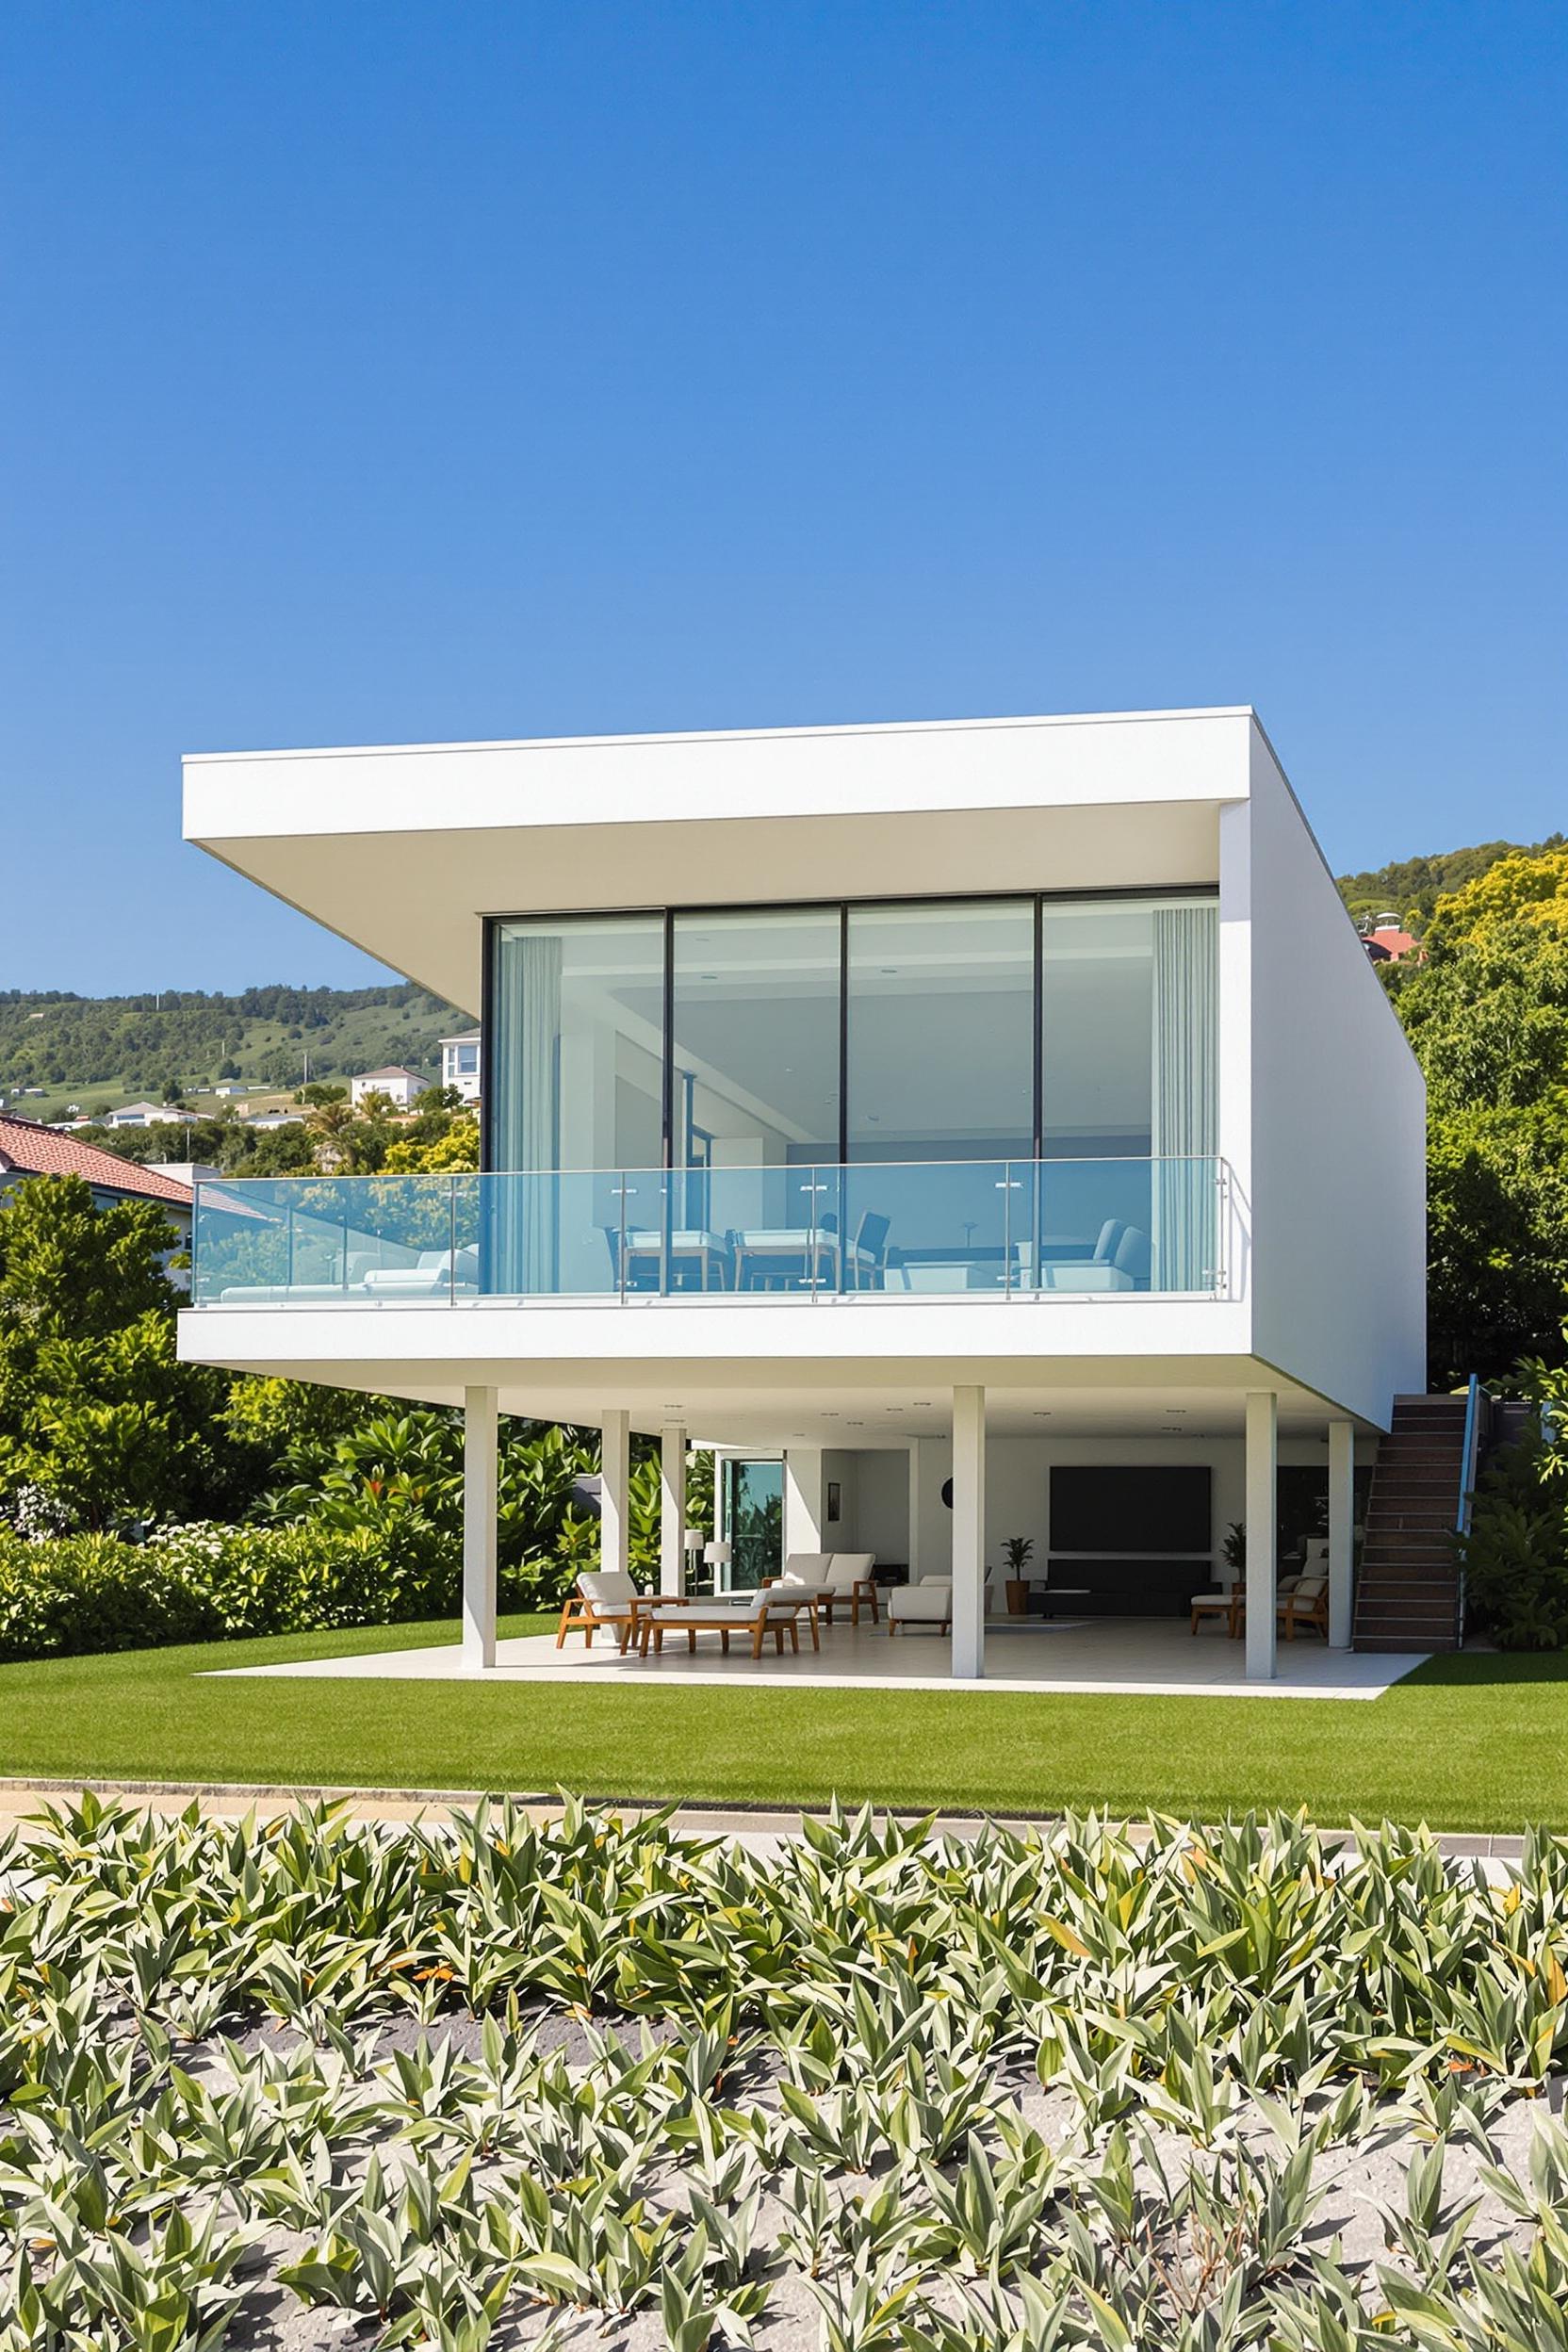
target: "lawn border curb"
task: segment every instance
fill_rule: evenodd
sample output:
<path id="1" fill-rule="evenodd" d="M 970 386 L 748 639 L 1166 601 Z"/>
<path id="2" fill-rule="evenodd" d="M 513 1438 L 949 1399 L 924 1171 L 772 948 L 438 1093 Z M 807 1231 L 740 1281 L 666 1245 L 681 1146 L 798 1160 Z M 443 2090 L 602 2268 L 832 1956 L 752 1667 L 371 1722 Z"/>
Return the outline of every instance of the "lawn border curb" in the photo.
<path id="1" fill-rule="evenodd" d="M 210 1799 L 260 1804 L 333 1803 L 348 1807 L 469 1807 L 501 1799 L 548 1813 L 559 1812 L 564 1801 L 563 1790 L 534 1791 L 143 1780 L 85 1777 L 0 1777 L 0 1800 L 57 1797 L 90 1793 L 97 1796 L 196 1801 Z M 825 1820 L 828 1808 L 769 1805 L 731 1805 L 696 1800 L 667 1802 L 584 1790 L 581 1801 L 640 1816 L 669 1812 L 674 1827 L 690 1835 L 765 1834 L 797 1838 L 804 1819 Z M 1011 1808 L 989 1813 L 970 1808 L 956 1813 L 878 1805 L 873 1811 L 892 1821 L 910 1822 L 932 1819 L 938 1831 L 956 1835 L 975 1834 L 988 1820 L 1004 1826 L 1045 1827 L 1064 1820 L 1061 1810 L 1031 1812 Z M 1435 1833 L 1438 1849 L 1446 1860 L 1519 1861 L 1526 1842 L 1518 1833 Z M 1118 1822 L 1135 1842 L 1148 1842 L 1157 1834 L 1152 1821 Z M 1323 1825 L 1325 1838 L 1348 1838 L 1351 1832 L 1340 1825 Z"/>

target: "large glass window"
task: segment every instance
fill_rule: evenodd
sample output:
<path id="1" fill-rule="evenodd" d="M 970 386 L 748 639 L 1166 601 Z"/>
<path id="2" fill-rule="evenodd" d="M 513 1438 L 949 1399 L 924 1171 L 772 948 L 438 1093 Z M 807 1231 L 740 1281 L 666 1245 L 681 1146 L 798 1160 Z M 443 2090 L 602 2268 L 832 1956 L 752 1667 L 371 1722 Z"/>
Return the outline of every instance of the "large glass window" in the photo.
<path id="1" fill-rule="evenodd" d="M 661 916 L 572 918 L 508 923 L 497 927 L 493 1007 L 499 1049 L 495 1055 L 490 1165 L 498 1169 L 543 1170 L 659 1167 L 662 1157 L 662 1050 L 663 923 Z"/>
<path id="2" fill-rule="evenodd" d="M 1034 1122 L 1034 902 L 1028 899 L 852 907 L 848 932 L 848 1146 L 851 1160 L 988 1160 L 1032 1156 Z"/>
<path id="3" fill-rule="evenodd" d="M 499 1286 L 529 1290 L 928 1288 L 1211 1289 L 1216 1274 L 1217 917 L 1213 898 L 1057 900 L 1030 897 L 508 921 L 495 925 L 489 1018 L 494 1025 L 489 1167 L 519 1174 L 500 1186 L 489 1242 Z"/>
<path id="4" fill-rule="evenodd" d="M 662 1217 L 660 1181 L 646 1178 L 638 1200 L 628 1204 L 616 1170 L 659 1171 L 663 1162 L 663 919 L 658 915 L 512 921 L 497 926 L 492 984 L 494 1101 L 489 1113 L 490 1166 L 497 1171 L 527 1171 L 492 1189 L 494 1227 L 489 1239 L 498 1289 L 534 1292 L 602 1290 L 620 1286 L 621 1222 L 627 1213 L 657 1229 Z"/>
<path id="5" fill-rule="evenodd" d="M 1008 1164 L 1034 1156 L 1035 904 L 1022 900 L 911 904 L 850 909 L 848 921 L 847 1021 L 848 1161 L 836 1208 L 848 1241 L 849 1281 L 912 1287 L 951 1285 L 960 1267 L 964 1283 L 987 1289 L 1010 1282 L 1019 1222 L 1026 1232 L 1027 1200 Z"/>
<path id="6" fill-rule="evenodd" d="M 1212 1285 L 1216 1259 L 1212 1155 L 1216 1150 L 1217 910 L 1212 902 L 1110 902 L 1046 906 L 1041 916 L 1041 1154 L 1038 1216 L 1041 1279 L 1048 1287 L 1088 1287 L 1117 1272 L 1139 1288 L 1199 1290 Z"/>
<path id="7" fill-rule="evenodd" d="M 838 908 L 682 913 L 673 923 L 671 1154 L 675 1223 L 687 1237 L 686 1254 L 722 1248 L 751 1285 L 809 1280 L 802 1245 L 815 1195 L 812 1170 L 839 1160 L 841 920 Z"/>

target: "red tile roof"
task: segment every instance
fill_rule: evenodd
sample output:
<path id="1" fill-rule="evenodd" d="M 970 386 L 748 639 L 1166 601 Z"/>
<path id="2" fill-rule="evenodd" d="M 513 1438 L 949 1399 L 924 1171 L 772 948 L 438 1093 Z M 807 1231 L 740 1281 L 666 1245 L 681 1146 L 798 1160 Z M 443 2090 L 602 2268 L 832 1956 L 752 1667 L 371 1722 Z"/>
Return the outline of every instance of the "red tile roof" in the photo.
<path id="1" fill-rule="evenodd" d="M 0 1114 L 0 1173 L 41 1174 L 77 1174 L 95 1187 L 191 1207 L 191 1187 L 160 1172 L 33 1121 Z"/>

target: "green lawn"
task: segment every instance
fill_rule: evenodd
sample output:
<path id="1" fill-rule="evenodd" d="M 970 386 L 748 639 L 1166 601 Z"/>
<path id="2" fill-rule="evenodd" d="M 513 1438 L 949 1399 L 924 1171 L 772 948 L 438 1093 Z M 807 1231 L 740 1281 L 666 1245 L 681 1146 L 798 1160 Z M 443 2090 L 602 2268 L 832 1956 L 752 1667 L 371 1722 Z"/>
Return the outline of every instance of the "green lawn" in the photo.
<path id="1" fill-rule="evenodd" d="M 1325 1823 L 1386 1816 L 1445 1829 L 1516 1831 L 1532 1821 L 1568 1828 L 1568 1658 L 1470 1657 L 1435 1660 L 1376 1702 L 782 1690 L 200 1679 L 204 1668 L 449 1642 L 448 1623 L 0 1667 L 0 1775 L 547 1791 L 559 1786 L 598 1796 L 791 1805 L 840 1797 L 906 1806 L 1039 1811 L 1096 1805 L 1138 1818 L 1157 1809 L 1211 1818 L 1230 1808 L 1305 1805 Z M 503 1635 L 541 1628 L 542 1619 L 505 1619 Z"/>

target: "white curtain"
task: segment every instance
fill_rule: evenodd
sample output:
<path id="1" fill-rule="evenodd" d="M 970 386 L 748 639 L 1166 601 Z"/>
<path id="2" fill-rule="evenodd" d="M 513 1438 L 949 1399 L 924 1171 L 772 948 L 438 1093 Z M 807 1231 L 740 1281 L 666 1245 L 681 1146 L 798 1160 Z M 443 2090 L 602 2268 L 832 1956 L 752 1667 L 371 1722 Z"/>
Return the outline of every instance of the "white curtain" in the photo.
<path id="1" fill-rule="evenodd" d="M 1153 910 L 1152 1173 L 1153 1261 L 1151 1286 L 1162 1291 L 1193 1291 L 1212 1288 L 1217 1262 L 1217 907 L 1211 902 Z"/>
<path id="2" fill-rule="evenodd" d="M 559 1053 L 562 1018 L 563 943 L 559 935 L 517 930 L 499 934 L 494 988 L 496 1117 L 492 1130 L 496 1170 L 521 1171 L 492 1184 L 493 1270 L 487 1287 L 503 1295 L 553 1290 L 557 1277 L 560 1133 Z"/>

